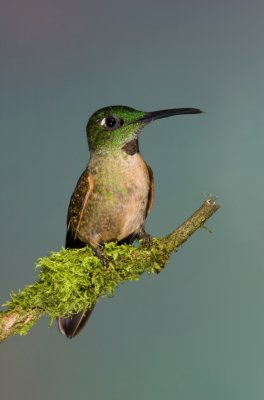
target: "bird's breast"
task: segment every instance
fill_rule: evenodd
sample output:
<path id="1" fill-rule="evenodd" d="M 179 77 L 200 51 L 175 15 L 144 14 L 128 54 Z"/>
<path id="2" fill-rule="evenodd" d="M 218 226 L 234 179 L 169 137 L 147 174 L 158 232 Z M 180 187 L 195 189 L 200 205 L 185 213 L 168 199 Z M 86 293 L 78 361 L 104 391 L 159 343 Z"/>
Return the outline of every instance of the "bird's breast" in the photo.
<path id="1" fill-rule="evenodd" d="M 89 164 L 89 173 L 93 176 L 94 182 L 94 187 L 91 193 L 88 201 L 83 211 L 82 220 L 79 225 L 78 236 L 80 240 L 90 243 L 95 246 L 101 242 L 105 242 L 113 240 L 121 240 L 134 233 L 144 224 L 150 187 L 150 179 L 147 165 L 139 154 L 135 154 L 132 156 L 126 155 L 122 157 L 110 157 L 99 160 L 91 160 Z"/>

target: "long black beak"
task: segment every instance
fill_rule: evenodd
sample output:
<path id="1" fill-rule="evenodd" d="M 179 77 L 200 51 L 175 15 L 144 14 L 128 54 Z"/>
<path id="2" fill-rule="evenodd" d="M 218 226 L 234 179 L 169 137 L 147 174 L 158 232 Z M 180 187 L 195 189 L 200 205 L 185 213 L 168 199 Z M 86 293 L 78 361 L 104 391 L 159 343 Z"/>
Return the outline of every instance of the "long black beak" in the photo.
<path id="1" fill-rule="evenodd" d="M 155 120 L 172 116 L 186 114 L 198 114 L 203 113 L 203 111 L 199 109 L 193 108 L 178 108 L 174 109 L 169 109 L 157 111 L 149 112 L 147 112 L 144 116 L 137 120 L 137 122 L 142 122 L 147 123 Z"/>

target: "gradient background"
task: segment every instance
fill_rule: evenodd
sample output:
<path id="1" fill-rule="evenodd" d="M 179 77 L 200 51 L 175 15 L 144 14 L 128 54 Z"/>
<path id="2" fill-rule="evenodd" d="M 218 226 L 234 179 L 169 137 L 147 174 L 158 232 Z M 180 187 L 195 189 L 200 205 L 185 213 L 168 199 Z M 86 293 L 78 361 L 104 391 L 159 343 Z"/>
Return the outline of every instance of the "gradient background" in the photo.
<path id="1" fill-rule="evenodd" d="M 231 400 L 264 399 L 264 317 L 263 214 L 264 82 L 264 4 L 262 0 L 210 1 L 82 0 L 71 1 L 1 0 L 0 26 L 1 58 L 1 118 L 0 175 L 1 261 L 0 302 L 6 301 L 11 290 L 16 291 L 35 279 L 34 260 L 52 250 L 58 250 L 64 243 L 66 210 L 75 184 L 87 161 L 85 127 L 88 117 L 97 109 L 105 105 L 123 104 L 147 111 L 173 107 L 201 107 L 207 114 L 172 118 L 151 124 L 143 132 L 140 139 L 141 151 L 154 172 L 156 185 L 154 208 L 147 222 L 147 229 L 153 235 L 159 236 L 169 232 L 191 214 L 210 193 L 218 196 L 222 208 L 208 223 L 213 235 L 201 229 L 173 258 L 160 276 L 145 277 L 136 283 L 127 283 L 120 288 L 113 299 L 104 299 L 98 305 L 86 329 L 75 340 L 69 341 L 57 333 L 56 327 L 48 328 L 48 318 L 42 318 L 26 338 L 13 337 L 0 346 L 0 377 L 1 399 L 87 399 L 102 400 L 131 399 Z"/>

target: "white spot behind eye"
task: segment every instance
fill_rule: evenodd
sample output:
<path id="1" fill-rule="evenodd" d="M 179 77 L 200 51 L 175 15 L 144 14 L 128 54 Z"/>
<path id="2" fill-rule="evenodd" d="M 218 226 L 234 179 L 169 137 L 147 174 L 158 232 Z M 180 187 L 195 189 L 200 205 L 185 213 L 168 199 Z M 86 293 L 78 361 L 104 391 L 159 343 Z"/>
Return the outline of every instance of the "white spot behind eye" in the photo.
<path id="1" fill-rule="evenodd" d="M 105 116 L 101 121 L 100 124 L 101 126 L 105 126 L 106 120 Z"/>

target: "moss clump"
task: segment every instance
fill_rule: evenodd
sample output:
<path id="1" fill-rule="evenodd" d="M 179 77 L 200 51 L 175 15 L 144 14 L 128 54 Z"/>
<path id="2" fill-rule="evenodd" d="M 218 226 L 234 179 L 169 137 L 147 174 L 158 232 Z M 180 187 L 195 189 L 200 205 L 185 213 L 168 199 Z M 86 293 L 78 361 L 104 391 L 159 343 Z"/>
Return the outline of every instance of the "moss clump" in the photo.
<path id="1" fill-rule="evenodd" d="M 77 249 L 65 250 L 64 248 L 59 252 L 51 254 L 37 260 L 37 267 L 40 269 L 38 281 L 33 285 L 29 285 L 22 291 L 16 294 L 11 294 L 11 302 L 7 303 L 8 309 L 11 310 L 18 307 L 23 310 L 39 310 L 40 314 L 47 314 L 53 319 L 59 316 L 68 316 L 74 312 L 78 312 L 85 308 L 91 308 L 93 304 L 97 302 L 100 297 L 112 296 L 115 290 L 123 281 L 130 280 L 138 280 L 141 274 L 146 271 L 148 273 L 158 272 L 162 269 L 160 248 L 151 247 L 149 250 L 141 246 L 137 248 L 130 245 L 123 245 L 119 246 L 114 243 L 109 243 L 104 246 L 104 251 L 109 260 L 109 265 L 107 269 L 103 267 L 99 260 L 94 254 L 93 250 L 88 246 L 82 249 Z M 157 254 L 159 257 L 159 263 L 157 259 Z M 164 263 L 167 258 L 165 255 Z"/>

